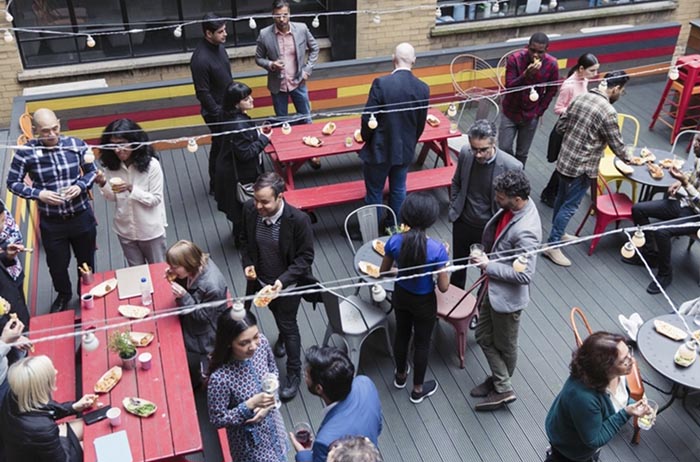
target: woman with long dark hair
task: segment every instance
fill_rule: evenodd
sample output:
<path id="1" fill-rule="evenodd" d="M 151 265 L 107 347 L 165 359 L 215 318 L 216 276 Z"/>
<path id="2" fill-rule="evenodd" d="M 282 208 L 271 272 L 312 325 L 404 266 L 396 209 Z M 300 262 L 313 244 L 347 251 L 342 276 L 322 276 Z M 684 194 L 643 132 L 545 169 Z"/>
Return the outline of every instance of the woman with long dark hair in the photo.
<path id="1" fill-rule="evenodd" d="M 649 406 L 642 400 L 635 402 L 629 398 L 625 377 L 632 369 L 634 360 L 632 352 L 625 343 L 625 338 L 619 335 L 605 332 L 596 332 L 586 338 L 581 346 L 573 355 L 570 365 L 570 375 L 559 394 L 555 399 L 546 418 L 545 427 L 551 446 L 551 452 L 546 461 L 553 462 L 586 461 L 598 461 L 600 449 L 612 439 L 631 416 L 642 416 L 650 412 Z"/>
<path id="2" fill-rule="evenodd" d="M 251 89 L 242 82 L 232 82 L 227 88 L 224 95 L 221 131 L 236 131 L 226 136 L 222 144 L 222 149 L 217 158 L 215 182 L 215 199 L 219 210 L 225 213 L 232 226 L 232 231 L 235 245 L 239 248 L 239 239 L 242 205 L 237 198 L 237 183 L 246 184 L 253 183 L 263 171 L 262 154 L 264 149 L 269 143 L 271 132 L 267 134 L 259 133 L 247 112 L 255 107 Z"/>
<path id="3" fill-rule="evenodd" d="M 211 423 L 218 428 L 225 427 L 231 454 L 237 462 L 286 462 L 287 442 L 283 419 L 275 404 L 275 396 L 262 392 L 262 383 L 265 375 L 271 373 L 278 377 L 279 372 L 269 343 L 265 336 L 259 332 L 256 317 L 248 310 L 242 320 L 234 319 L 233 310 L 227 310 L 218 317 L 215 346 L 209 365 L 209 379 L 207 391 L 209 416 Z"/>
<path id="4" fill-rule="evenodd" d="M 432 331 L 436 320 L 437 306 L 433 276 L 428 274 L 396 282 L 393 300 L 396 319 L 396 330 L 394 348 L 396 366 L 394 386 L 400 389 L 405 387 L 409 370 L 407 360 L 409 342 L 412 332 L 414 337 L 414 362 L 413 388 L 409 399 L 414 403 L 419 403 L 436 392 L 438 386 L 435 380 L 424 381 Z M 448 263 L 449 257 L 444 244 L 426 235 L 426 230 L 436 222 L 439 214 L 439 205 L 434 196 L 425 192 L 408 194 L 399 211 L 401 222 L 410 228 L 408 231 L 391 236 L 385 245 L 385 254 L 380 268 L 381 272 L 389 271 L 396 261 L 399 276 L 415 275 L 443 268 Z M 445 271 L 438 274 L 437 285 L 441 292 L 446 292 L 449 287 L 449 273 Z"/>
<path id="5" fill-rule="evenodd" d="M 165 260 L 166 240 L 165 229 L 167 225 L 163 189 L 164 182 L 163 171 L 152 146 L 148 144 L 148 136 L 137 123 L 129 119 L 116 119 L 104 129 L 100 142 L 102 146 L 100 160 L 106 168 L 105 172 L 99 171 L 95 179 L 104 198 L 116 204 L 113 222 L 113 229 L 117 235 L 125 257 L 129 266 L 161 262 Z"/>

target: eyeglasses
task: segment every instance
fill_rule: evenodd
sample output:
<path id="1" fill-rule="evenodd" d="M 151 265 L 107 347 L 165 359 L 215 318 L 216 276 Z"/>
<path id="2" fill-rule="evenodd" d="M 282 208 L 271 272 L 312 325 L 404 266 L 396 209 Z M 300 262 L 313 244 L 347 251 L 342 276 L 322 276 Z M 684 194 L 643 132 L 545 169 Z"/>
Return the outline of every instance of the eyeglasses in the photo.
<path id="1" fill-rule="evenodd" d="M 628 353 L 623 359 L 618 361 L 620 364 L 625 365 L 630 364 L 634 359 L 634 354 L 632 349 L 630 349 L 629 348 Z"/>
<path id="2" fill-rule="evenodd" d="M 477 154 L 485 154 L 489 152 L 493 147 L 494 146 L 490 146 L 479 148 L 475 147 L 470 145 L 470 146 L 472 153 Z"/>

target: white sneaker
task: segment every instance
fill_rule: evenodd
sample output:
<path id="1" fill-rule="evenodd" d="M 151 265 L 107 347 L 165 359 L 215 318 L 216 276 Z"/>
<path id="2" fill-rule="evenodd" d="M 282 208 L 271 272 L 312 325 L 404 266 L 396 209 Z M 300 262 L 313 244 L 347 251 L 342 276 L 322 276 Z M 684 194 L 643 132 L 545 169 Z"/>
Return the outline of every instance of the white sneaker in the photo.
<path id="1" fill-rule="evenodd" d="M 543 255 L 548 258 L 554 263 L 560 266 L 564 267 L 568 267 L 572 265 L 572 263 L 563 253 L 559 248 L 549 248 L 543 251 Z"/>
<path id="2" fill-rule="evenodd" d="M 564 242 L 569 242 L 578 239 L 578 237 L 574 235 L 571 235 L 567 233 L 564 233 L 561 238 L 561 241 Z"/>

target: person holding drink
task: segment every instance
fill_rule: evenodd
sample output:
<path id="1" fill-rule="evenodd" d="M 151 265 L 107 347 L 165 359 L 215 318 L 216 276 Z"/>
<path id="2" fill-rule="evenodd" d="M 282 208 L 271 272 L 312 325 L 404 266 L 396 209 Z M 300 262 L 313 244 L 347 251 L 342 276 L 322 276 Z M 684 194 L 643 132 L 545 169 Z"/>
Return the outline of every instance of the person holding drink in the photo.
<path id="1" fill-rule="evenodd" d="M 209 417 L 212 424 L 218 428 L 225 427 L 232 457 L 238 462 L 282 462 L 287 460 L 286 453 L 288 449 L 285 429 L 281 414 L 275 405 L 275 395 L 264 392 L 264 379 L 268 373 L 278 377 L 278 371 L 269 341 L 258 329 L 256 317 L 250 311 L 246 311 L 242 319 L 235 319 L 233 310 L 227 310 L 218 319 L 215 344 L 209 366 L 209 380 L 207 390 Z"/>
<path id="2" fill-rule="evenodd" d="M 645 399 L 635 402 L 630 399 L 625 377 L 633 367 L 634 359 L 622 336 L 605 332 L 596 332 L 589 336 L 574 353 L 570 365 L 570 375 L 559 394 L 555 399 L 546 418 L 545 429 L 552 448 L 547 457 L 546 462 L 591 461 L 598 461 L 601 448 L 612 439 L 632 416 L 640 417 L 639 422 L 642 429 L 643 416 L 649 416 L 646 420 L 653 422 L 655 410 Z"/>

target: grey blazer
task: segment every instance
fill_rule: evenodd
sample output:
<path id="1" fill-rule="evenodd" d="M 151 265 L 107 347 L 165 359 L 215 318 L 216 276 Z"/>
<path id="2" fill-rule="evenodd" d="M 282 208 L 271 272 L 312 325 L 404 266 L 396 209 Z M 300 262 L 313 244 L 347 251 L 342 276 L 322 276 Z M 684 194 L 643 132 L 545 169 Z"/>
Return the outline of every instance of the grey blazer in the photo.
<path id="1" fill-rule="evenodd" d="M 490 261 L 487 265 L 485 271 L 489 278 L 488 287 L 488 294 L 491 305 L 496 312 L 503 313 L 512 313 L 523 309 L 529 304 L 529 285 L 535 272 L 536 262 L 536 255 L 528 256 L 527 269 L 523 272 L 516 272 L 512 266 L 512 262 L 519 254 L 505 253 L 509 258 L 502 261 Z M 482 242 L 487 252 L 495 254 L 490 258 L 497 259 L 500 253 L 518 249 L 534 250 L 539 247 L 542 237 L 542 232 L 540 218 L 534 201 L 530 198 L 524 208 L 514 213 L 513 217 L 496 240 L 495 232 L 504 210 L 499 210 L 486 225 L 482 238 Z"/>
<path id="2" fill-rule="evenodd" d="M 469 145 L 464 145 L 459 153 L 458 164 L 453 177 L 450 190 L 450 203 L 448 213 L 448 218 L 450 222 L 455 222 L 460 216 L 464 210 L 470 175 L 472 166 L 474 162 L 474 157 Z M 494 162 L 495 162 L 493 174 L 494 178 L 507 171 L 514 170 L 522 170 L 522 163 L 514 157 L 503 151 L 497 148 Z M 490 192 L 491 200 L 491 214 L 493 215 L 498 211 L 499 207 L 495 200 L 495 192 L 492 187 Z"/>
<path id="3" fill-rule="evenodd" d="M 297 63 L 297 72 L 294 78 L 295 83 L 302 81 L 302 72 L 306 72 L 309 77 L 312 73 L 312 70 L 317 61 L 319 52 L 319 47 L 315 39 L 307 27 L 305 23 L 290 22 L 290 29 L 295 43 Z M 280 53 L 275 32 L 275 25 L 273 24 L 261 30 L 257 40 L 256 56 L 255 60 L 257 65 L 268 71 L 267 87 L 272 94 L 277 94 L 280 90 L 281 80 L 279 72 L 274 72 L 270 70 L 270 64 L 280 58 Z M 309 51 L 308 59 L 305 59 L 307 50 Z"/>

